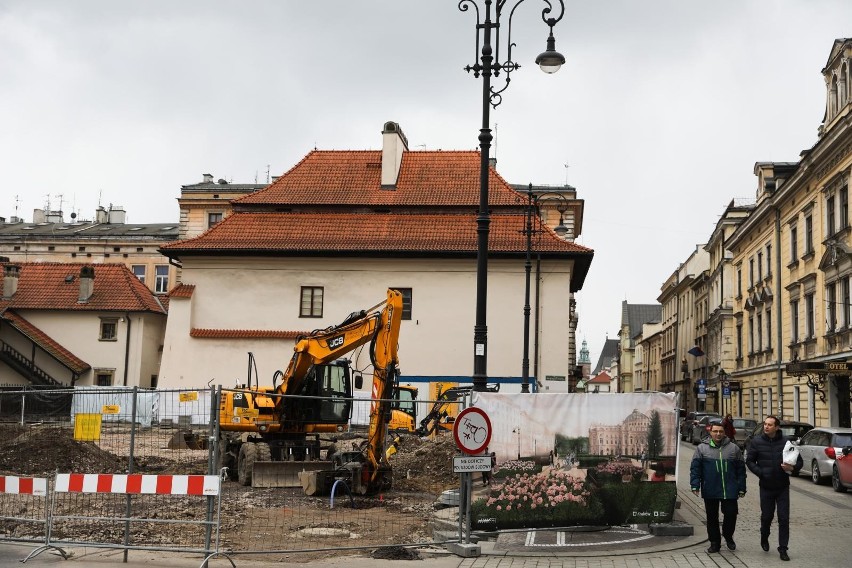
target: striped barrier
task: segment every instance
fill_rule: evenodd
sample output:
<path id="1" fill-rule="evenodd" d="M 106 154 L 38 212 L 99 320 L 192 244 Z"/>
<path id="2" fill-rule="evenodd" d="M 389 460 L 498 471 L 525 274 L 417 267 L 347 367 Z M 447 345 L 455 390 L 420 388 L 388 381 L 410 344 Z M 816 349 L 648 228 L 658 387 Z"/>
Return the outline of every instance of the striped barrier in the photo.
<path id="1" fill-rule="evenodd" d="M 44 545 L 31 552 L 24 562 L 48 549 L 55 549 L 66 558 L 62 545 L 78 545 L 129 550 L 154 550 L 208 553 L 218 549 L 221 480 L 219 475 L 109 474 L 57 473 L 54 481 Z M 132 542 L 135 535 L 144 535 L 145 541 L 137 543 Z M 165 529 L 164 525 L 184 525 L 181 529 Z M 211 538 L 215 535 L 215 544 L 211 547 Z M 62 538 L 53 538 L 60 533 Z"/>
<path id="2" fill-rule="evenodd" d="M 44 542 L 48 523 L 48 480 L 44 478 L 9 476 L 0 476 L 0 540 L 27 541 Z"/>
<path id="3" fill-rule="evenodd" d="M 135 474 L 57 474 L 55 488 L 56 493 L 104 493 L 127 494 L 183 495 L 218 496 L 220 489 L 220 477 L 213 475 L 159 475 Z"/>

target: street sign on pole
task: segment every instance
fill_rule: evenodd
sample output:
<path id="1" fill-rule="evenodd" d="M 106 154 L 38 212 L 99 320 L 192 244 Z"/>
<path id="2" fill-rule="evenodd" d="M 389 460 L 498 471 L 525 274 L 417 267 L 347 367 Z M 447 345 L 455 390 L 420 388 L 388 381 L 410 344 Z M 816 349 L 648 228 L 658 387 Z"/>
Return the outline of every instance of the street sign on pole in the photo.
<path id="1" fill-rule="evenodd" d="M 480 456 L 453 456 L 453 472 L 458 473 L 483 472 L 490 471 L 492 468 L 490 455 L 484 455 Z"/>

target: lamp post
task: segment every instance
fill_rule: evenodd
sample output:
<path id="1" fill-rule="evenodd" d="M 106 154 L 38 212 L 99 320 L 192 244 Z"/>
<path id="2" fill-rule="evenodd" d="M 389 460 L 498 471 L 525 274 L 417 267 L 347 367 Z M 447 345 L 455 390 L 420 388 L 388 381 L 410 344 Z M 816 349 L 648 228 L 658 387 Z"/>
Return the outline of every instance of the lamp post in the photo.
<path id="1" fill-rule="evenodd" d="M 725 400 L 725 393 L 727 389 L 727 378 L 728 374 L 724 369 L 720 367 L 718 371 L 719 384 L 717 390 L 721 399 L 721 413 L 724 417 L 726 415 Z"/>
<path id="2" fill-rule="evenodd" d="M 461 0 L 457 7 L 464 13 L 472 8 L 476 16 L 476 45 L 475 56 L 479 61 L 464 68 L 468 73 L 472 71 L 475 78 L 483 77 L 482 104 L 482 122 L 479 136 L 480 146 L 480 191 L 477 225 L 476 317 L 474 331 L 474 366 L 472 378 L 474 391 L 485 391 L 487 382 L 487 327 L 486 318 L 487 296 L 487 264 L 490 217 L 488 208 L 489 154 L 492 138 L 490 126 L 490 107 L 496 108 L 502 101 L 502 92 L 508 88 L 511 73 L 521 66 L 512 60 L 512 21 L 516 8 L 526 0 L 514 0 L 508 14 L 508 26 L 501 28 L 500 21 L 508 0 L 482 0 L 484 20 L 480 19 L 480 3 L 476 0 Z M 542 19 L 549 27 L 550 31 L 546 44 L 546 50 L 537 57 L 535 61 L 545 73 L 554 73 L 564 64 L 565 58 L 555 50 L 555 41 L 552 30 L 554 25 L 564 17 L 564 0 L 558 0 L 560 8 L 558 16 L 553 17 L 553 1 L 543 0 L 545 7 L 542 11 Z M 491 87 L 491 76 L 498 77 L 501 71 L 505 74 L 505 85 L 497 91 Z M 500 30 L 506 30 L 506 59 L 501 62 L 500 45 Z M 492 49 L 492 30 L 495 45 Z M 480 32 L 483 36 L 480 51 Z"/>
<path id="3" fill-rule="evenodd" d="M 533 225 L 532 220 L 534 214 L 537 210 L 542 197 L 554 198 L 560 202 L 557 208 L 560 214 L 559 224 L 554 228 L 554 232 L 562 238 L 569 231 L 564 224 L 564 214 L 568 206 L 568 201 L 561 193 L 551 192 L 533 193 L 532 184 L 528 184 L 527 193 L 526 225 L 525 229 L 526 241 L 525 274 L 524 330 L 523 341 L 522 380 L 521 393 L 529 393 L 529 362 L 530 316 L 531 311 L 530 300 L 531 260 Z"/>

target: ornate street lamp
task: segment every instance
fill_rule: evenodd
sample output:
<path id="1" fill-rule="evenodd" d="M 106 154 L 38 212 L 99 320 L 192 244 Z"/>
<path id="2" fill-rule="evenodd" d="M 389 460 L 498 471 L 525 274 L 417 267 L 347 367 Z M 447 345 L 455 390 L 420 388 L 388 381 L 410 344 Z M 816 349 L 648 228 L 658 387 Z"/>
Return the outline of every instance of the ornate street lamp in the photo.
<path id="1" fill-rule="evenodd" d="M 568 199 L 563 195 L 557 192 L 541 192 L 533 193 L 533 186 L 529 183 L 527 194 L 526 227 L 524 231 L 526 238 L 525 276 L 524 330 L 521 393 L 530 393 L 529 361 L 530 317 L 531 310 L 530 301 L 531 261 L 533 225 L 533 217 L 538 211 L 542 198 L 552 199 L 559 202 L 557 209 L 560 214 L 559 223 L 553 230 L 560 238 L 568 234 L 568 229 L 564 224 L 564 215 L 568 208 Z"/>
<path id="2" fill-rule="evenodd" d="M 496 108 L 502 101 L 502 93 L 508 88 L 511 73 L 521 66 L 512 59 L 512 22 L 516 8 L 526 0 L 512 1 L 508 14 L 508 26 L 501 27 L 501 17 L 505 12 L 507 0 L 482 0 L 484 14 L 480 14 L 480 3 L 475 0 L 461 0 L 457 6 L 461 12 L 472 10 L 476 15 L 476 40 L 475 63 L 464 68 L 468 73 L 472 71 L 475 78 L 483 77 L 482 106 L 482 122 L 479 136 L 481 155 L 479 209 L 477 219 L 477 267 L 476 318 L 474 330 L 474 366 L 472 378 L 474 391 L 485 391 L 487 383 L 487 328 L 486 319 L 487 297 L 487 264 L 490 217 L 488 208 L 489 154 L 492 138 L 490 123 L 490 107 Z M 564 15 L 564 0 L 558 0 L 559 10 L 558 16 L 553 15 L 553 1 L 543 0 L 545 7 L 542 11 L 542 20 L 550 29 L 545 51 L 536 58 L 536 63 L 547 73 L 554 73 L 565 62 L 565 58 L 555 50 L 555 41 L 552 30 Z M 505 75 L 505 85 L 496 91 L 491 85 L 491 76 L 497 77 L 502 71 Z M 506 59 L 501 61 L 500 44 L 500 30 L 506 30 Z M 492 30 L 494 43 L 492 48 Z M 482 36 L 480 50 L 480 32 Z"/>

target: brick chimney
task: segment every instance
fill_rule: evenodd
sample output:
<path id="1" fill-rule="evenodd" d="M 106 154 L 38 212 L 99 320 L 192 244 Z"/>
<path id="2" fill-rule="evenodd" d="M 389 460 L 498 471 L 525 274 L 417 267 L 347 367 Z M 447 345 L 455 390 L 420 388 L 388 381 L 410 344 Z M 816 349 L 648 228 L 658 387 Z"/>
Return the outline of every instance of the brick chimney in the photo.
<path id="1" fill-rule="evenodd" d="M 383 139 L 381 170 L 381 185 L 382 189 L 395 189 L 399 174 L 403 153 L 408 150 L 408 142 L 399 125 L 394 122 L 390 121 L 385 123 L 382 133 Z"/>
<path id="2" fill-rule="evenodd" d="M 17 290 L 19 280 L 20 266 L 12 264 L 6 264 L 4 270 L 3 293 L 3 299 L 11 299 L 15 294 Z"/>
<path id="3" fill-rule="evenodd" d="M 80 271 L 80 283 L 78 303 L 88 303 L 93 293 L 94 269 L 92 266 L 83 266 Z"/>

